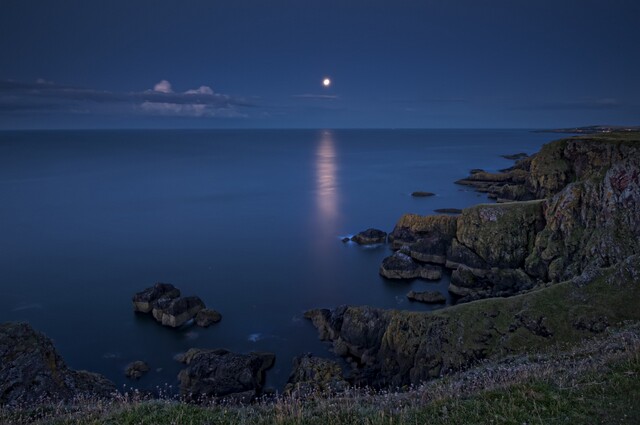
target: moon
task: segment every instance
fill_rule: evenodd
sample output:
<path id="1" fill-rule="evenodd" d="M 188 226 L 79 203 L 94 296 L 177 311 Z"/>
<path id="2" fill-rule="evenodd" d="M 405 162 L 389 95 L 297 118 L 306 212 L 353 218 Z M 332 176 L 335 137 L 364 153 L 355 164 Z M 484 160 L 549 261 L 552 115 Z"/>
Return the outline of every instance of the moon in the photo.
<path id="1" fill-rule="evenodd" d="M 327 77 L 323 79 L 322 83 L 324 87 L 329 87 L 331 85 L 331 81 L 330 78 Z"/>

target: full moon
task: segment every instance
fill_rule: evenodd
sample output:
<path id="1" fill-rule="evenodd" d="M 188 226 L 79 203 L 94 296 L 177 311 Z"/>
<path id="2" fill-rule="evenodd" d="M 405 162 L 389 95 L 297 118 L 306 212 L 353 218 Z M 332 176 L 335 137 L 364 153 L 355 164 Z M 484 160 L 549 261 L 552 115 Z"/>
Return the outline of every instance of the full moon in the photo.
<path id="1" fill-rule="evenodd" d="M 331 80 L 328 78 L 324 78 L 322 82 L 323 86 L 325 87 L 329 87 L 331 84 Z"/>

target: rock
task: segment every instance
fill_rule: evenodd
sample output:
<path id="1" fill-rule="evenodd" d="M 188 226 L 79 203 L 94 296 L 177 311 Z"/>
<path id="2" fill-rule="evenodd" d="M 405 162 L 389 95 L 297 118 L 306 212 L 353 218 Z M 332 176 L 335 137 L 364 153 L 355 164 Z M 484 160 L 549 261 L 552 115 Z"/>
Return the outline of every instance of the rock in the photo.
<path id="1" fill-rule="evenodd" d="M 351 239 L 349 237 L 345 237 L 340 240 L 344 243 L 345 243 L 349 242 Z"/>
<path id="2" fill-rule="evenodd" d="M 455 214 L 459 214 L 462 213 L 462 209 L 454 208 L 442 208 L 441 209 L 437 209 L 433 210 L 437 213 Z"/>
<path id="3" fill-rule="evenodd" d="M 83 397 L 95 397 L 106 398 L 111 396 L 116 390 L 114 384 L 101 375 L 85 371 L 77 371 L 69 369 L 62 358 L 57 352 L 51 340 L 41 333 L 34 330 L 28 323 L 2 323 L 0 327 L 0 405 L 33 405 L 39 402 L 48 401 L 69 401 Z"/>
<path id="4" fill-rule="evenodd" d="M 363 307 L 342 306 L 332 310 L 312 310 L 305 313 L 319 331 L 320 338 L 342 345 L 341 355 L 356 366 L 353 376 L 354 385 L 392 386 L 419 385 L 425 381 L 471 367 L 486 359 L 498 359 L 517 354 L 532 354 L 564 342 L 572 342 L 592 335 L 609 326 L 619 325 L 627 320 L 640 320 L 640 309 L 636 308 L 640 297 L 640 256 L 636 255 L 578 284 L 568 281 L 524 293 L 516 297 L 486 299 L 432 312 L 414 312 Z"/>
<path id="5" fill-rule="evenodd" d="M 197 313 L 205 308 L 205 305 L 199 297 L 193 296 L 170 299 L 166 298 L 161 298 L 156 302 L 152 311 L 153 317 L 163 325 L 173 327 L 178 327 L 195 317 Z"/>
<path id="6" fill-rule="evenodd" d="M 448 243 L 455 236 L 458 217 L 447 215 L 438 215 L 422 216 L 415 214 L 404 214 L 396 224 L 393 231 L 389 235 L 389 241 L 392 245 L 392 249 L 398 249 L 404 245 L 410 245 L 421 239 L 429 237 L 442 239 L 444 243 Z"/>
<path id="7" fill-rule="evenodd" d="M 361 232 L 360 232 L 351 238 L 351 240 L 361 245 L 367 245 L 374 244 L 385 243 L 387 238 L 387 233 L 381 230 L 370 228 Z"/>
<path id="8" fill-rule="evenodd" d="M 149 371 L 149 367 L 147 363 L 143 361 L 134 361 L 127 365 L 125 369 L 125 376 L 132 379 L 138 380 Z"/>
<path id="9" fill-rule="evenodd" d="M 513 160 L 518 160 L 523 159 L 528 157 L 529 155 L 523 152 L 520 153 L 504 155 L 501 155 L 501 157 L 506 159 Z"/>
<path id="10" fill-rule="evenodd" d="M 476 169 L 471 169 L 469 173 L 471 174 L 484 173 L 485 171 L 484 169 L 474 168 Z"/>
<path id="11" fill-rule="evenodd" d="M 442 275 L 442 271 L 440 267 L 427 265 L 421 265 L 415 261 L 409 256 L 401 252 L 397 252 L 392 255 L 384 259 L 379 271 L 382 276 L 389 279 L 410 279 L 421 278 L 431 280 L 439 280 Z"/>
<path id="12" fill-rule="evenodd" d="M 440 292 L 436 291 L 430 291 L 416 292 L 412 290 L 406 295 L 408 299 L 425 303 L 446 303 L 446 298 Z"/>
<path id="13" fill-rule="evenodd" d="M 435 196 L 435 193 L 422 191 L 414 191 L 416 192 L 412 192 L 411 195 L 413 197 L 428 197 Z"/>
<path id="14" fill-rule="evenodd" d="M 145 313 L 148 313 L 152 311 L 154 303 L 161 298 L 165 298 L 172 299 L 180 296 L 180 291 L 171 284 L 165 283 L 156 283 L 155 285 L 135 294 L 133 297 L 133 305 L 134 311 Z"/>
<path id="15" fill-rule="evenodd" d="M 195 317 L 196 324 L 201 327 L 207 327 L 214 323 L 217 323 L 221 321 L 222 317 L 220 313 L 214 310 L 208 309 L 206 308 L 199 311 L 198 312 Z"/>
<path id="16" fill-rule="evenodd" d="M 180 359 L 188 366 L 178 374 L 181 395 L 187 399 L 197 401 L 204 397 L 223 398 L 237 401 L 248 402 L 260 394 L 263 388 L 265 371 L 273 366 L 275 359 L 275 355 L 271 353 L 251 353 L 246 355 L 233 353 L 222 349 L 213 350 L 191 349 Z"/>
<path id="17" fill-rule="evenodd" d="M 338 363 L 332 360 L 316 357 L 310 354 L 306 354 L 293 359 L 293 368 L 284 391 L 290 393 L 294 392 L 299 395 L 307 395 L 319 392 L 333 394 L 344 391 L 349 385 L 343 376 L 342 369 Z"/>

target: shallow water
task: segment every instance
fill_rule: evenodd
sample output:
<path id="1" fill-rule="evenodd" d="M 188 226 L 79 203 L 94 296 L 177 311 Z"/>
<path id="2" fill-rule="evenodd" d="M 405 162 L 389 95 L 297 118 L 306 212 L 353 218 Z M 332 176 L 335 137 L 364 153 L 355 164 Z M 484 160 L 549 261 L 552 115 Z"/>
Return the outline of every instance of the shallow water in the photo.
<path id="1" fill-rule="evenodd" d="M 276 352 L 276 365 L 268 374 L 268 384 L 280 389 L 287 379 L 293 356 L 306 352 L 329 356 L 327 346 L 317 340 L 315 329 L 301 316 L 306 309 L 352 304 L 425 311 L 436 307 L 407 301 L 405 295 L 410 290 L 440 289 L 446 294 L 448 276 L 435 284 L 418 280 L 406 283 L 386 281 L 378 275 L 379 263 L 390 252 L 386 246 L 362 247 L 339 240 L 371 226 L 390 231 L 403 212 L 430 214 L 437 208 L 463 208 L 487 200 L 483 196 L 452 183 L 476 167 L 494 171 L 513 164 L 499 155 L 524 151 L 532 154 L 557 135 L 517 130 L 287 130 L 217 131 L 96 131 L 0 132 L 0 321 L 27 321 L 51 337 L 70 367 L 101 372 L 118 384 L 149 388 L 166 383 L 175 387 L 180 366 L 172 356 L 193 347 Z M 207 329 L 188 327 L 175 330 L 162 327 L 151 318 L 131 312 L 131 295 L 158 281 L 174 283 L 186 295 L 197 295 L 224 316 L 222 322 Z M 128 362 L 140 359 L 147 361 L 153 370 L 137 383 L 127 381 L 122 372 Z M 420 189 L 438 194 L 432 198 L 412 198 L 409 193 Z"/>

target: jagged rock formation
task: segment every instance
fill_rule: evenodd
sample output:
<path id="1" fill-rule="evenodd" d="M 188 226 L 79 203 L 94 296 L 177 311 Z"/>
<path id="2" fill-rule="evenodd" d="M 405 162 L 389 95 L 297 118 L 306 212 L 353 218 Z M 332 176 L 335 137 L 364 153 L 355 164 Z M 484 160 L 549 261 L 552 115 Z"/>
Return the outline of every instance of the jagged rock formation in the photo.
<path id="1" fill-rule="evenodd" d="M 444 265 L 453 270 L 450 291 L 467 301 L 478 298 L 513 295 L 550 281 L 554 282 L 569 279 L 579 274 L 589 265 L 604 267 L 615 264 L 640 250 L 640 134 L 625 134 L 559 140 L 544 146 L 538 154 L 524 159 L 503 173 L 492 174 L 477 170 L 464 182 L 497 195 L 504 203 L 480 205 L 465 209 L 460 216 L 419 216 L 408 214 L 402 217 L 389 237 L 395 250 L 406 245 L 412 259 Z M 526 202 L 505 202 L 513 199 Z"/>
<path id="2" fill-rule="evenodd" d="M 191 349 L 177 359 L 188 366 L 178 374 L 181 395 L 187 399 L 197 401 L 201 398 L 223 398 L 228 401 L 248 402 L 260 394 L 263 388 L 265 371 L 273 366 L 275 359 L 275 355 L 271 353 L 251 353 L 246 355 L 233 353 L 223 349 L 211 350 Z"/>
<path id="3" fill-rule="evenodd" d="M 427 291 L 417 292 L 412 290 L 407 294 L 407 298 L 411 300 L 426 303 L 445 303 L 446 299 L 440 292 L 436 291 Z"/>
<path id="4" fill-rule="evenodd" d="M 305 354 L 294 358 L 292 371 L 285 388 L 285 392 L 294 392 L 299 395 L 308 395 L 312 393 L 325 393 L 334 394 L 345 390 L 349 385 L 343 375 L 342 369 L 339 364 L 335 361 L 323 358 L 316 357 L 310 354 Z"/>
<path id="5" fill-rule="evenodd" d="M 41 333 L 34 330 L 28 323 L 2 323 L 0 327 L 0 405 L 34 404 L 38 402 L 66 401 L 82 397 L 108 397 L 116 391 L 114 384 L 101 375 L 85 371 L 77 371 L 69 369 L 62 358 L 57 352 L 51 340 Z"/>
<path id="6" fill-rule="evenodd" d="M 351 240 L 361 245 L 368 245 L 375 244 L 386 243 L 387 237 L 387 233 L 378 229 L 370 228 L 360 232 L 352 237 Z"/>
<path id="7" fill-rule="evenodd" d="M 138 380 L 149 371 L 149 367 L 147 363 L 143 361 L 138 361 L 130 362 L 125 369 L 125 376 L 132 379 Z"/>
<path id="8" fill-rule="evenodd" d="M 493 359 L 512 354 L 527 353 L 559 342 L 568 343 L 602 332 L 609 326 L 617 325 L 626 320 L 640 320 L 640 310 L 636 307 L 640 296 L 640 256 L 636 255 L 608 269 L 591 269 L 571 280 L 509 298 L 493 298 L 459 305 L 428 313 L 377 309 L 370 307 L 341 306 L 333 310 L 321 309 L 308 311 L 306 315 L 318 330 L 320 338 L 332 342 L 334 351 L 356 366 L 352 374 L 354 385 L 399 386 L 419 383 L 429 379 L 467 368 L 484 359 Z"/>
<path id="9" fill-rule="evenodd" d="M 417 262 L 408 255 L 399 251 L 384 259 L 380 267 L 379 273 L 386 278 L 391 279 L 409 279 L 422 278 L 428 280 L 439 280 L 442 275 L 441 267 L 429 265 L 422 265 Z"/>

